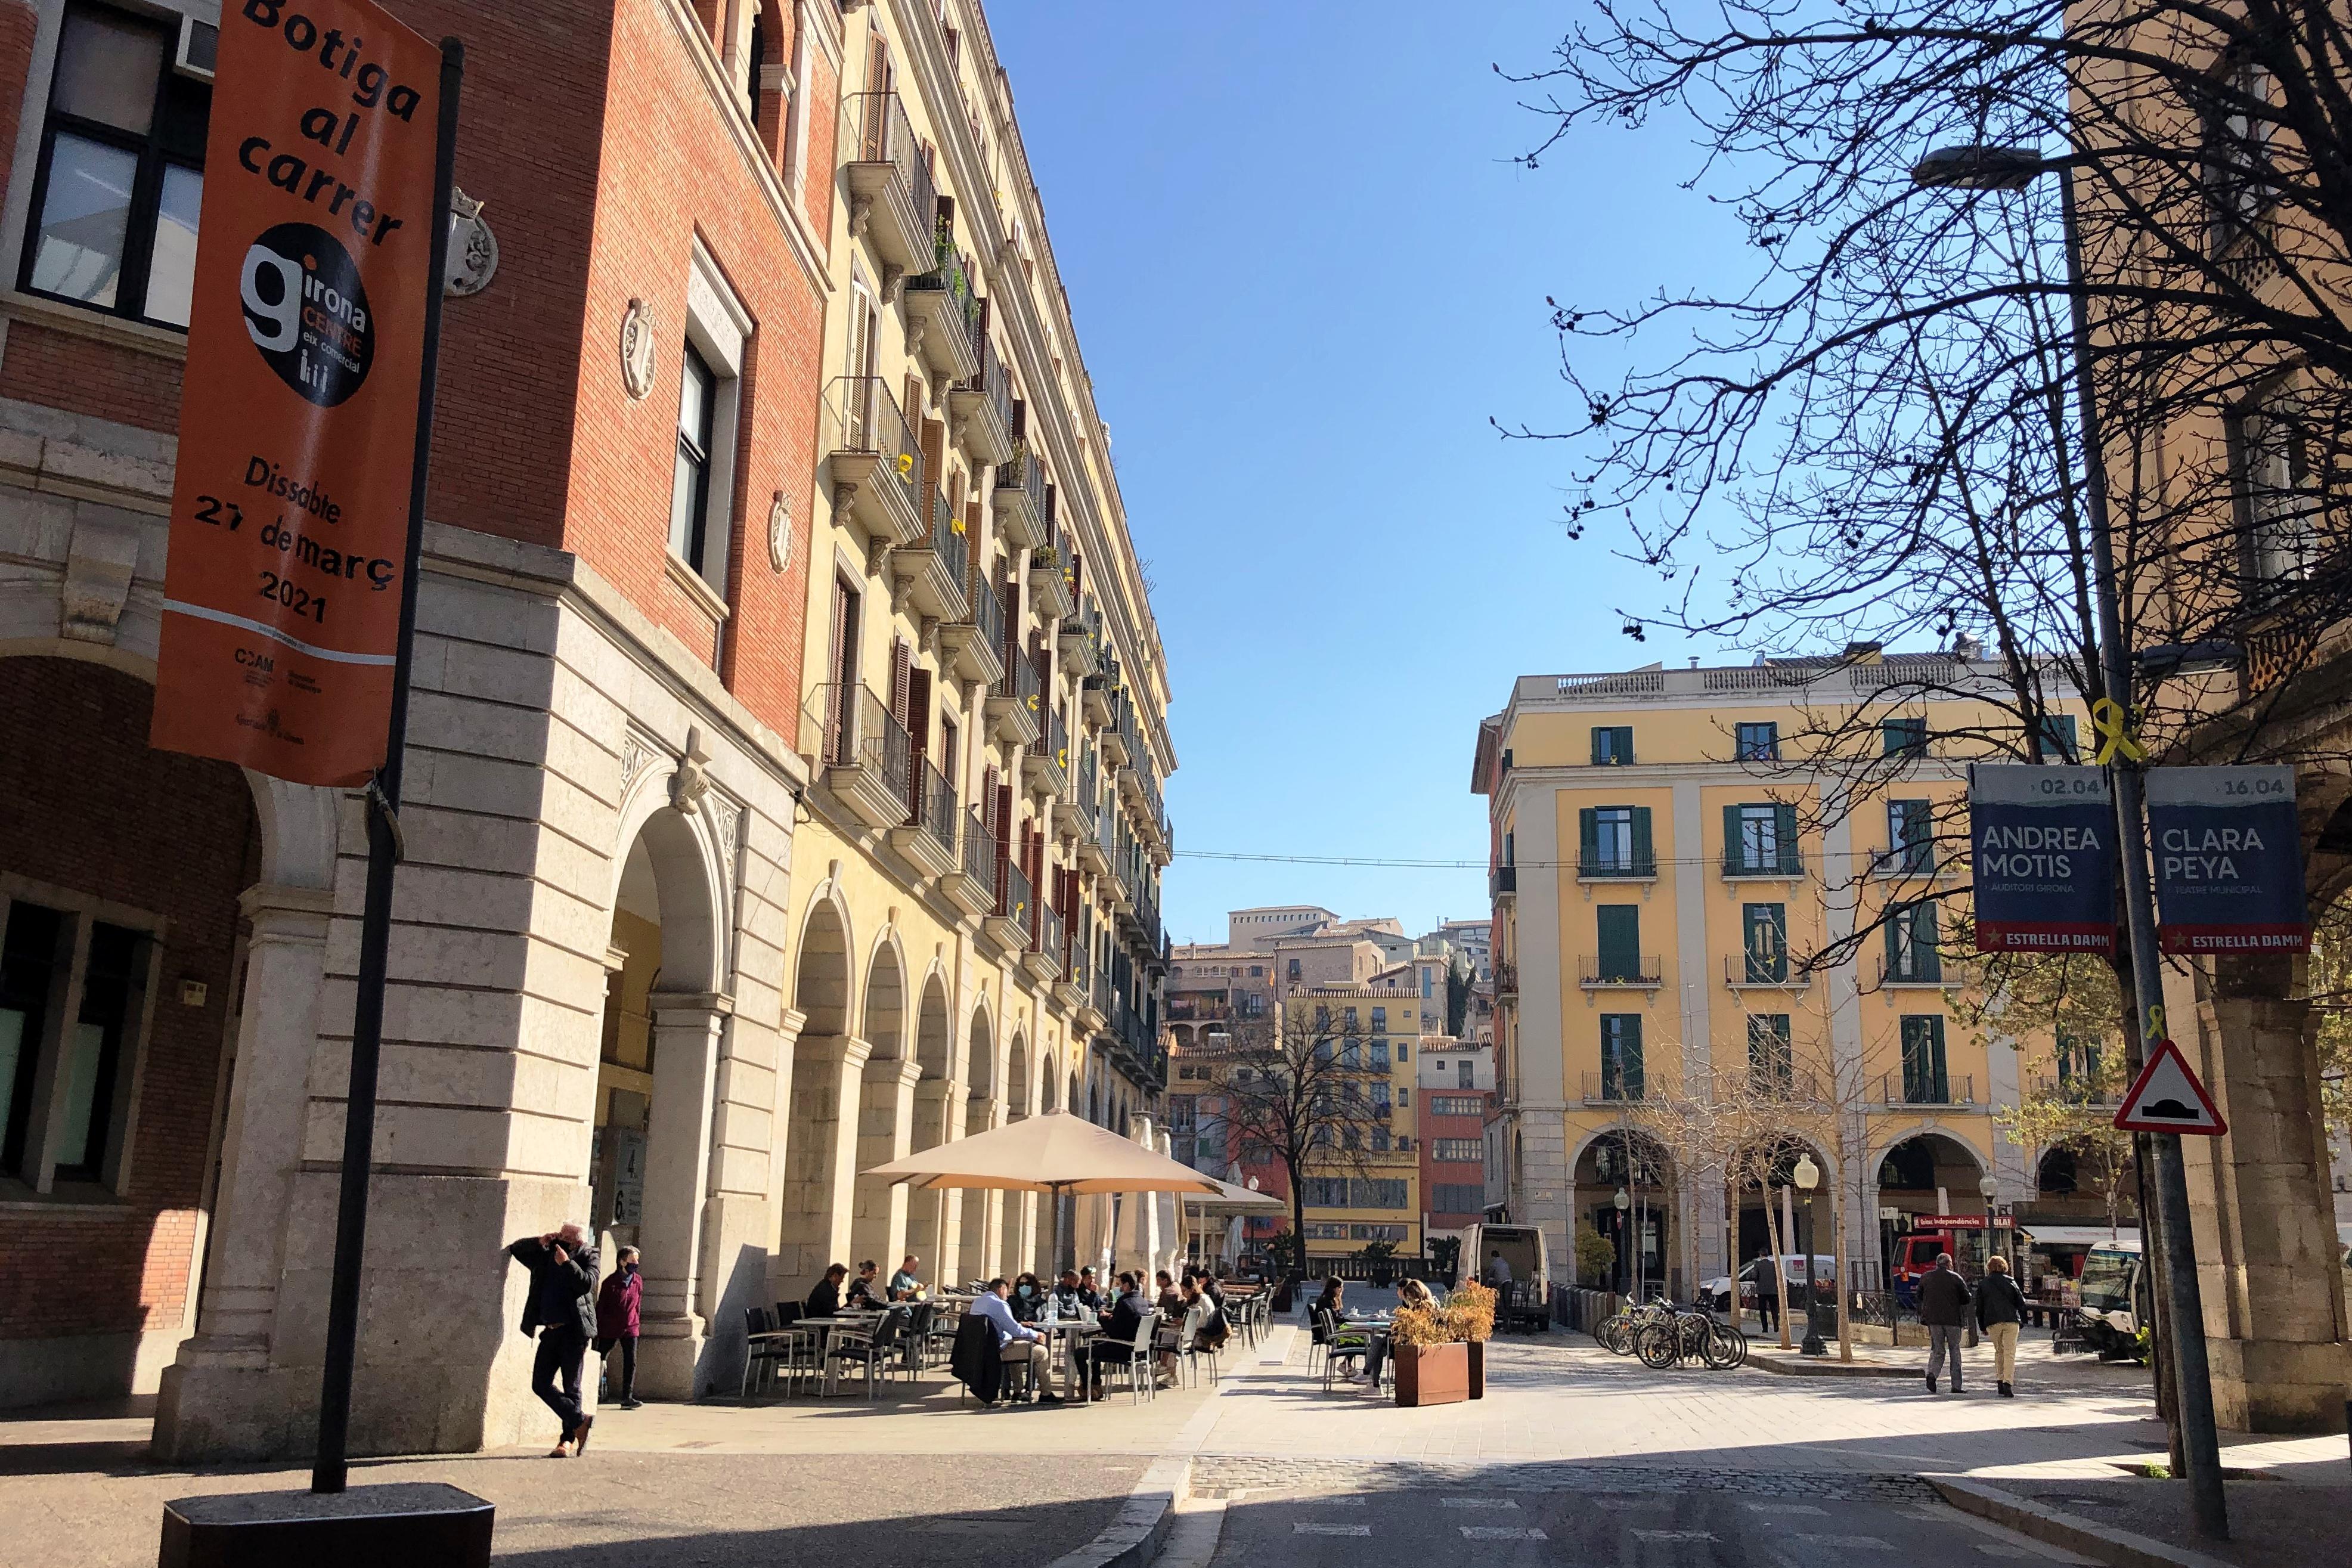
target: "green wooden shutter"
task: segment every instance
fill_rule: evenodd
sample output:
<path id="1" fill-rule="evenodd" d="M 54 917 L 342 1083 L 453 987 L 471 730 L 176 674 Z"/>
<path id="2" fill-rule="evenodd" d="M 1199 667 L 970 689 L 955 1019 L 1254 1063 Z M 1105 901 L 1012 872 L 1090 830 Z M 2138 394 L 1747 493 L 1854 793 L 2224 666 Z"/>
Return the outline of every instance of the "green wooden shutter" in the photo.
<path id="1" fill-rule="evenodd" d="M 1736 870 L 1748 869 L 1743 849 L 1740 828 L 1740 806 L 1735 804 L 1723 807 L 1724 827 L 1724 864 L 1727 869 Z"/>
<path id="2" fill-rule="evenodd" d="M 1637 806 L 1633 809 L 1633 868 L 1637 874 L 1654 875 L 1654 863 L 1652 833 L 1652 809 L 1645 806 Z"/>
<path id="3" fill-rule="evenodd" d="M 1908 911 L 1899 910 L 1891 915 L 1884 929 L 1886 975 L 1890 978 L 1901 977 L 1902 970 L 1902 927 Z"/>
<path id="4" fill-rule="evenodd" d="M 1608 761 L 1609 731 L 1603 727 L 1593 727 L 1591 731 L 1591 763 L 1597 766 L 1604 764 Z"/>
<path id="5" fill-rule="evenodd" d="M 1779 804 L 1775 805 L 1777 843 L 1780 862 L 1776 869 L 1792 875 L 1800 868 L 1801 859 L 1799 852 L 1796 808 L 1792 804 Z"/>
<path id="6" fill-rule="evenodd" d="M 1620 1072 L 1622 1089 L 1625 1099 L 1638 1100 L 1643 1097 L 1643 1074 L 1642 1017 L 1638 1015 L 1624 1016 L 1621 1038 Z"/>
<path id="7" fill-rule="evenodd" d="M 1598 859 L 1597 808 L 1580 808 L 1579 814 L 1579 872 L 1589 872 L 1594 868 Z"/>
<path id="8" fill-rule="evenodd" d="M 1609 980 L 1635 978 L 1639 966 L 1639 908 L 1634 905 L 1603 905 L 1596 910 L 1600 978 Z"/>

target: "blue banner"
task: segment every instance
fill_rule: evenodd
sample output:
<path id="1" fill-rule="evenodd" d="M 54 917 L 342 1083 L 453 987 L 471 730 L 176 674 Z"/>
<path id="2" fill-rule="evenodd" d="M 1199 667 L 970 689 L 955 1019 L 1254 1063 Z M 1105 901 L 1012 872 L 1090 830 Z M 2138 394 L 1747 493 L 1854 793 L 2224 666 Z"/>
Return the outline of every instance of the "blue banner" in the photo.
<path id="1" fill-rule="evenodd" d="M 2095 767 L 1977 764 L 1970 767 L 1969 798 L 1977 951 L 2112 952 L 2116 942 L 2115 856 L 2116 816 L 2104 771 Z"/>
<path id="2" fill-rule="evenodd" d="M 2160 946 L 2167 952 L 2307 952 L 2309 931 L 2293 769 L 2287 766 L 2158 767 L 2147 774 L 2149 824 L 2155 861 Z"/>

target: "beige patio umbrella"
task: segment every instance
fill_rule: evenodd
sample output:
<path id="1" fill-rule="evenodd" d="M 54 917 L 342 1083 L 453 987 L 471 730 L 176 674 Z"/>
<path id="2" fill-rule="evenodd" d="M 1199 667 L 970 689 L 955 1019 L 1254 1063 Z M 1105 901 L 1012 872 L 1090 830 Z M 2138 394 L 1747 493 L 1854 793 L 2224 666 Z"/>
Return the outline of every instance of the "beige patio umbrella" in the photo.
<path id="1" fill-rule="evenodd" d="M 1217 1192 L 1202 1196 L 1179 1194 L 1180 1209 L 1185 1213 L 1183 1246 L 1189 1255 L 1189 1242 L 1193 1230 L 1192 1216 L 1196 1214 L 1205 1222 L 1211 1215 L 1230 1219 L 1251 1214 L 1286 1214 L 1289 1206 L 1286 1200 L 1256 1189 L 1212 1177 Z"/>
<path id="2" fill-rule="evenodd" d="M 983 1189 L 1060 1194 L 1155 1192 L 1214 1194 L 1223 1184 L 1066 1111 L 1055 1110 L 1034 1116 L 872 1167 L 861 1174 L 907 1184 L 920 1190 Z M 1058 1259 L 1060 1215 L 1055 1202 L 1053 1256 Z"/>

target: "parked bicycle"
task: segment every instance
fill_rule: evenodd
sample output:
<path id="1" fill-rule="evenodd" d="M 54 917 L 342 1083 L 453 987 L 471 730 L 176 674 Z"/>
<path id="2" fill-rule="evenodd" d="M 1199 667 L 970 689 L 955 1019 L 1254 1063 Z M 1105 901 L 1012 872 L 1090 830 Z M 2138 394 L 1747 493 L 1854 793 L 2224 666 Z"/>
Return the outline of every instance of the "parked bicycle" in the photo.
<path id="1" fill-rule="evenodd" d="M 1694 1360 L 1711 1370 L 1728 1370 L 1741 1365 L 1748 1356 L 1748 1342 L 1741 1329 L 1717 1318 L 1711 1310 L 1697 1307 L 1677 1307 L 1668 1304 L 1664 1318 L 1654 1317 L 1635 1331 L 1634 1351 L 1645 1366 L 1664 1371 Z"/>

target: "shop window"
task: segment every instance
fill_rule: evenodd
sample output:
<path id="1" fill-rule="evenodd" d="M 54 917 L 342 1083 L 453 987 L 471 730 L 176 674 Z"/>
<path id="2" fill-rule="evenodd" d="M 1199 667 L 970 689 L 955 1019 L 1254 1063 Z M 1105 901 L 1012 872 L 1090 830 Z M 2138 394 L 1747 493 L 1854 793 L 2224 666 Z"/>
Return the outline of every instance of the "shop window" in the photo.
<path id="1" fill-rule="evenodd" d="M 0 1173 L 46 1193 L 60 1181 L 119 1185 L 131 1110 L 129 1089 L 147 994 L 154 944 L 146 932 L 27 900 L 5 900 L 5 933 L 0 935 Z"/>

